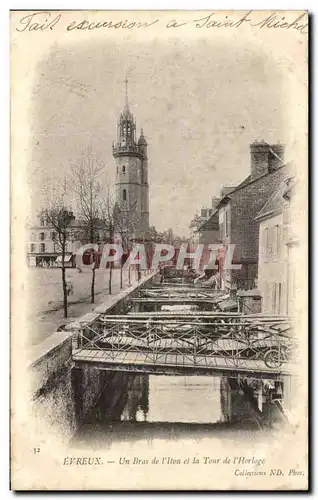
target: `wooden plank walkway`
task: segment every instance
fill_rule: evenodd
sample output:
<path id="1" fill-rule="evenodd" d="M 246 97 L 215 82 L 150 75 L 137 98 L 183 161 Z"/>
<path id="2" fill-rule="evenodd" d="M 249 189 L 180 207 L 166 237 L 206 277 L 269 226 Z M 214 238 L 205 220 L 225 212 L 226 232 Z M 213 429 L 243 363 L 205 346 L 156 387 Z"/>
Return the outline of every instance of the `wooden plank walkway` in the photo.
<path id="1" fill-rule="evenodd" d="M 145 373 L 152 373 L 156 372 L 172 374 L 177 373 L 179 369 L 184 369 L 192 371 L 196 373 L 201 371 L 211 375 L 245 376 L 253 378 L 279 378 L 284 375 L 290 375 L 295 371 L 291 363 L 285 363 L 282 367 L 274 369 L 267 367 L 263 361 L 216 356 L 203 356 L 187 354 L 145 352 L 121 351 L 94 349 L 75 349 L 73 352 L 73 360 L 76 366 L 88 365 L 95 368 L 100 369 L 123 371 L 137 371 Z"/>
<path id="2" fill-rule="evenodd" d="M 229 295 L 223 290 L 215 289 L 211 288 L 193 287 L 186 286 L 182 287 L 173 285 L 164 287 L 156 285 L 157 286 L 147 286 L 140 288 L 140 292 L 152 292 L 167 293 L 171 292 L 186 293 L 209 293 L 217 295 Z"/>
<path id="3" fill-rule="evenodd" d="M 205 298 L 193 297 L 192 298 L 187 296 L 183 297 L 159 297 L 159 296 L 155 298 L 143 297 L 134 298 L 130 298 L 130 302 L 134 303 L 157 304 L 180 304 L 184 305 L 185 304 L 189 304 L 194 305 L 202 303 L 215 304 L 215 298 L 211 298 L 209 297 Z"/>
<path id="4" fill-rule="evenodd" d="M 245 351 L 250 349 L 277 347 L 277 343 L 273 339 L 263 340 L 255 340 L 249 344 L 240 340 L 223 338 L 215 339 L 206 338 L 198 339 L 192 334 L 187 338 L 187 332 L 180 332 L 181 337 L 170 338 L 172 337 L 162 338 L 155 335 L 151 336 L 151 332 L 148 337 L 136 338 L 124 334 L 124 332 L 119 334 L 113 334 L 108 337 L 106 336 L 97 342 L 104 348 L 103 344 L 110 345 L 115 347 L 126 348 L 127 351 L 131 351 L 133 347 L 149 349 L 153 352 L 157 349 L 184 349 L 189 351 L 190 346 L 193 350 L 195 345 L 197 350 L 202 349 L 207 349 L 211 352 L 224 351 Z"/>

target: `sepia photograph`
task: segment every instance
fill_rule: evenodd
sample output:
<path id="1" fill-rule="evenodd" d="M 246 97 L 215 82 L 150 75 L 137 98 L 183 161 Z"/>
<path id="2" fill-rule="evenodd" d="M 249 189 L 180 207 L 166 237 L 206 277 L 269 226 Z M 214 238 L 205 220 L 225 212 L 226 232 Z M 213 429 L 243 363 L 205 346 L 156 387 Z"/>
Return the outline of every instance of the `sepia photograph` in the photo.
<path id="1" fill-rule="evenodd" d="M 308 13 L 304 11 L 168 11 L 47 11 L 10 11 L 11 83 L 11 490 L 162 490 L 241 491 L 256 490 L 307 491 L 308 487 L 308 141 Z"/>

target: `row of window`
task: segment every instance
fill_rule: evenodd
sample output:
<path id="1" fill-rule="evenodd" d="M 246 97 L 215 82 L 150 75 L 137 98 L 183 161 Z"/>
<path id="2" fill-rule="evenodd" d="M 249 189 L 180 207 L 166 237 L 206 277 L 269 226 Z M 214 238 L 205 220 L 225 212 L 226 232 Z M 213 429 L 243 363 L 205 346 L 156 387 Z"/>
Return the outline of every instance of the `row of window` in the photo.
<path id="1" fill-rule="evenodd" d="M 48 235 L 48 233 L 43 232 L 39 233 L 39 239 L 40 241 L 44 241 L 49 235 L 49 237 L 53 242 L 56 238 L 56 233 L 57 232 L 53 231 Z M 31 236 L 31 240 L 34 239 L 32 240 L 36 239 L 36 237 L 35 233 L 32 233 Z"/>
<path id="2" fill-rule="evenodd" d="M 49 221 L 48 217 L 41 217 L 40 220 L 40 225 L 42 226 L 49 225 L 50 222 Z"/>
<path id="3" fill-rule="evenodd" d="M 45 243 L 41 243 L 39 247 L 39 252 L 41 253 L 45 253 L 46 251 L 46 247 Z M 30 251 L 31 253 L 35 253 L 36 251 L 36 245 L 35 243 L 31 243 L 30 247 Z M 59 251 L 59 247 L 56 245 L 54 245 L 54 249 L 53 250 L 54 252 L 58 252 Z M 65 251 L 67 251 L 67 242 L 65 246 Z"/>
<path id="4" fill-rule="evenodd" d="M 279 257 L 281 253 L 283 240 L 283 227 L 279 225 L 275 225 L 264 230 L 263 250 L 263 254 L 265 258 Z"/>
<path id="5" fill-rule="evenodd" d="M 41 243 L 40 246 L 40 253 L 45 253 L 46 251 L 45 243 Z M 36 252 L 36 245 L 33 243 L 32 242 L 30 250 L 32 254 L 33 253 Z"/>

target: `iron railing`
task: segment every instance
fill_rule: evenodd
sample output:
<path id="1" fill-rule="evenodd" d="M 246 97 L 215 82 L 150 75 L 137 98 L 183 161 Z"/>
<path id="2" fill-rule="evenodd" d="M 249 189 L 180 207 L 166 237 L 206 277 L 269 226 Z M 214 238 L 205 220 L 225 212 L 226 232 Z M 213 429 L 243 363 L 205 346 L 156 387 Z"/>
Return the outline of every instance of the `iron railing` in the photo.
<path id="1" fill-rule="evenodd" d="M 94 363 L 96 361 L 108 363 L 112 362 L 133 364 L 183 366 L 219 369 L 246 370 L 255 373 L 262 371 L 279 373 L 293 361 L 293 356 L 297 349 L 297 343 L 293 335 L 291 323 L 288 318 L 270 316 L 211 313 L 203 316 L 199 314 L 187 318 L 175 317 L 158 318 L 151 316 L 145 319 L 144 315 L 126 316 L 101 316 L 94 324 L 81 326 L 73 335 L 73 357 Z"/>
<path id="2" fill-rule="evenodd" d="M 217 299 L 221 297 L 226 295 L 226 292 L 222 290 L 217 290 L 199 287 L 175 287 L 172 286 L 168 287 L 163 287 L 141 288 L 138 295 L 142 298 L 178 298 L 185 297 L 191 299 L 196 299 L 213 298 Z"/>

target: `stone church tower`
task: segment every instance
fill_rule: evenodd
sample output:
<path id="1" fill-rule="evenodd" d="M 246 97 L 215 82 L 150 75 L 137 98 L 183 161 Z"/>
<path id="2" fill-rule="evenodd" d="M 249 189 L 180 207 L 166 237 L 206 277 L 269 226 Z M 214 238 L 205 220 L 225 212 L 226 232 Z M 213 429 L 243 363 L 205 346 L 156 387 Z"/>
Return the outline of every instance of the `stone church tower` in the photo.
<path id="1" fill-rule="evenodd" d="M 136 123 L 134 117 L 129 108 L 127 86 L 128 82 L 126 78 L 125 83 L 126 87 L 125 100 L 125 105 L 123 110 L 119 117 L 117 125 L 117 140 L 113 145 L 113 156 L 116 162 L 116 200 L 123 210 L 127 212 L 130 221 L 133 221 L 136 236 L 149 228 L 149 196 L 148 173 L 147 143 L 142 130 L 137 143 L 136 140 Z"/>

